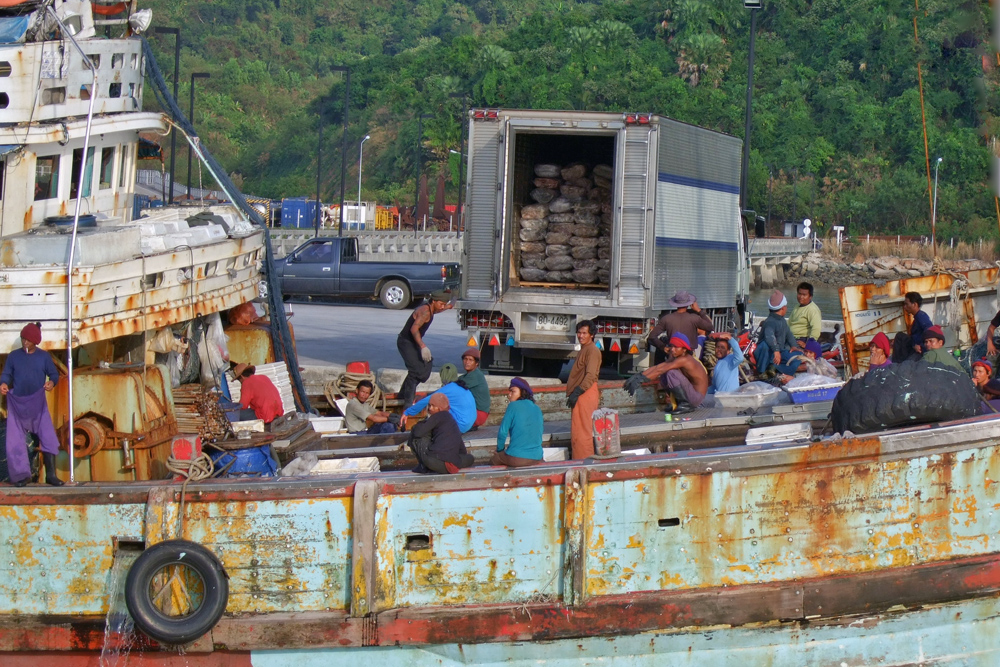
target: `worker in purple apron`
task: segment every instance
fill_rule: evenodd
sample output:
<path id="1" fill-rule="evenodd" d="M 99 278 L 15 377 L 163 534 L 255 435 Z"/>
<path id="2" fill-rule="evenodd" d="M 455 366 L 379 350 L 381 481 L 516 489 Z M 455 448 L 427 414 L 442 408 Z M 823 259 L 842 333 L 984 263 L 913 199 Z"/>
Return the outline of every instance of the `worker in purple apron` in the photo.
<path id="1" fill-rule="evenodd" d="M 32 432 L 38 437 L 43 454 L 46 484 L 62 487 L 63 483 L 56 475 L 56 456 L 59 450 L 59 444 L 47 405 L 46 392 L 52 391 L 59 379 L 59 374 L 49 353 L 38 349 L 42 338 L 39 324 L 29 323 L 20 332 L 22 348 L 13 351 L 9 354 L 0 377 L 0 394 L 6 397 L 8 413 L 6 436 L 6 454 L 10 481 L 20 488 L 27 484 L 31 476 L 27 447 L 27 435 Z"/>

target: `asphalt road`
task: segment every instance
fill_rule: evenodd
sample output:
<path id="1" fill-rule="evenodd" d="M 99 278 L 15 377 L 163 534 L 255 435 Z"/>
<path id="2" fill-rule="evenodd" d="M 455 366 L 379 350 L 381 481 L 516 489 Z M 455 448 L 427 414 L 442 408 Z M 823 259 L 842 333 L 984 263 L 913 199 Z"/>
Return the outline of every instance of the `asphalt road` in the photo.
<path id="1" fill-rule="evenodd" d="M 289 304 L 293 313 L 289 320 L 294 332 L 300 365 L 344 365 L 352 361 L 368 361 L 372 369 L 405 369 L 396 347 L 397 336 L 413 309 L 389 310 L 374 303 L 295 303 Z M 466 348 L 467 337 L 458 324 L 456 311 L 450 310 L 436 315 L 425 337 L 425 342 L 433 353 L 433 369 L 436 373 L 444 363 L 454 362 L 461 370 L 461 354 Z"/>

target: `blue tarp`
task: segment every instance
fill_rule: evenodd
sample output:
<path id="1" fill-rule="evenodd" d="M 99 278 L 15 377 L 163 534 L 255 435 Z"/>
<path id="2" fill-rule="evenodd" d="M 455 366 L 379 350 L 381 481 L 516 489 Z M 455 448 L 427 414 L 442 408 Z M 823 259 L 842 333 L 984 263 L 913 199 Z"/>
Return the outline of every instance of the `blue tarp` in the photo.
<path id="1" fill-rule="evenodd" d="M 24 43 L 29 21 L 29 16 L 17 16 L 15 17 L 0 17 L 0 44 Z"/>
<path id="2" fill-rule="evenodd" d="M 0 145 L 0 157 L 1 157 L 18 149 L 22 147 L 19 145 Z"/>

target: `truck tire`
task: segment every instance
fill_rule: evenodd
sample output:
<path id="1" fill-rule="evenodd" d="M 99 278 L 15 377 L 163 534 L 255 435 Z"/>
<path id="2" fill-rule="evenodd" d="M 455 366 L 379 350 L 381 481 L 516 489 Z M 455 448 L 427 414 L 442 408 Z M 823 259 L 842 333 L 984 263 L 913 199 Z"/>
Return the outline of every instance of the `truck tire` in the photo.
<path id="1" fill-rule="evenodd" d="M 202 545 L 185 540 L 174 539 L 159 543 L 145 550 L 131 567 L 126 578 L 125 593 L 126 606 L 138 629 L 162 644 L 183 645 L 192 642 L 210 631 L 222 616 L 228 603 L 228 579 L 222 564 L 214 554 Z M 173 600 L 174 596 L 161 597 L 167 586 L 181 589 L 192 608 L 184 610 L 163 607 L 164 599 Z"/>
<path id="2" fill-rule="evenodd" d="M 409 286 L 404 282 L 400 280 L 389 280 L 384 283 L 381 288 L 379 294 L 380 301 L 386 309 L 398 310 L 407 307 L 411 302 L 411 292 Z"/>
<path id="3" fill-rule="evenodd" d="M 840 433 L 850 431 L 856 435 L 894 427 L 960 419 L 979 414 L 980 399 L 968 376 L 951 368 L 918 360 L 901 362 L 867 372 L 863 377 L 849 381 L 838 393 L 832 407 L 833 430 Z"/>

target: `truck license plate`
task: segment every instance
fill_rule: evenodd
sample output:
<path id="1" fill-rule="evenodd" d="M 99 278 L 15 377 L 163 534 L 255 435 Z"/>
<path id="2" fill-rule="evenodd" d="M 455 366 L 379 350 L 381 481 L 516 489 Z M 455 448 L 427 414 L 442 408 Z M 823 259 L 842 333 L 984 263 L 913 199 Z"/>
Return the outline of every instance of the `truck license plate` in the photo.
<path id="1" fill-rule="evenodd" d="M 536 329 L 539 331 L 554 331 L 569 332 L 570 315 L 537 314 Z"/>

